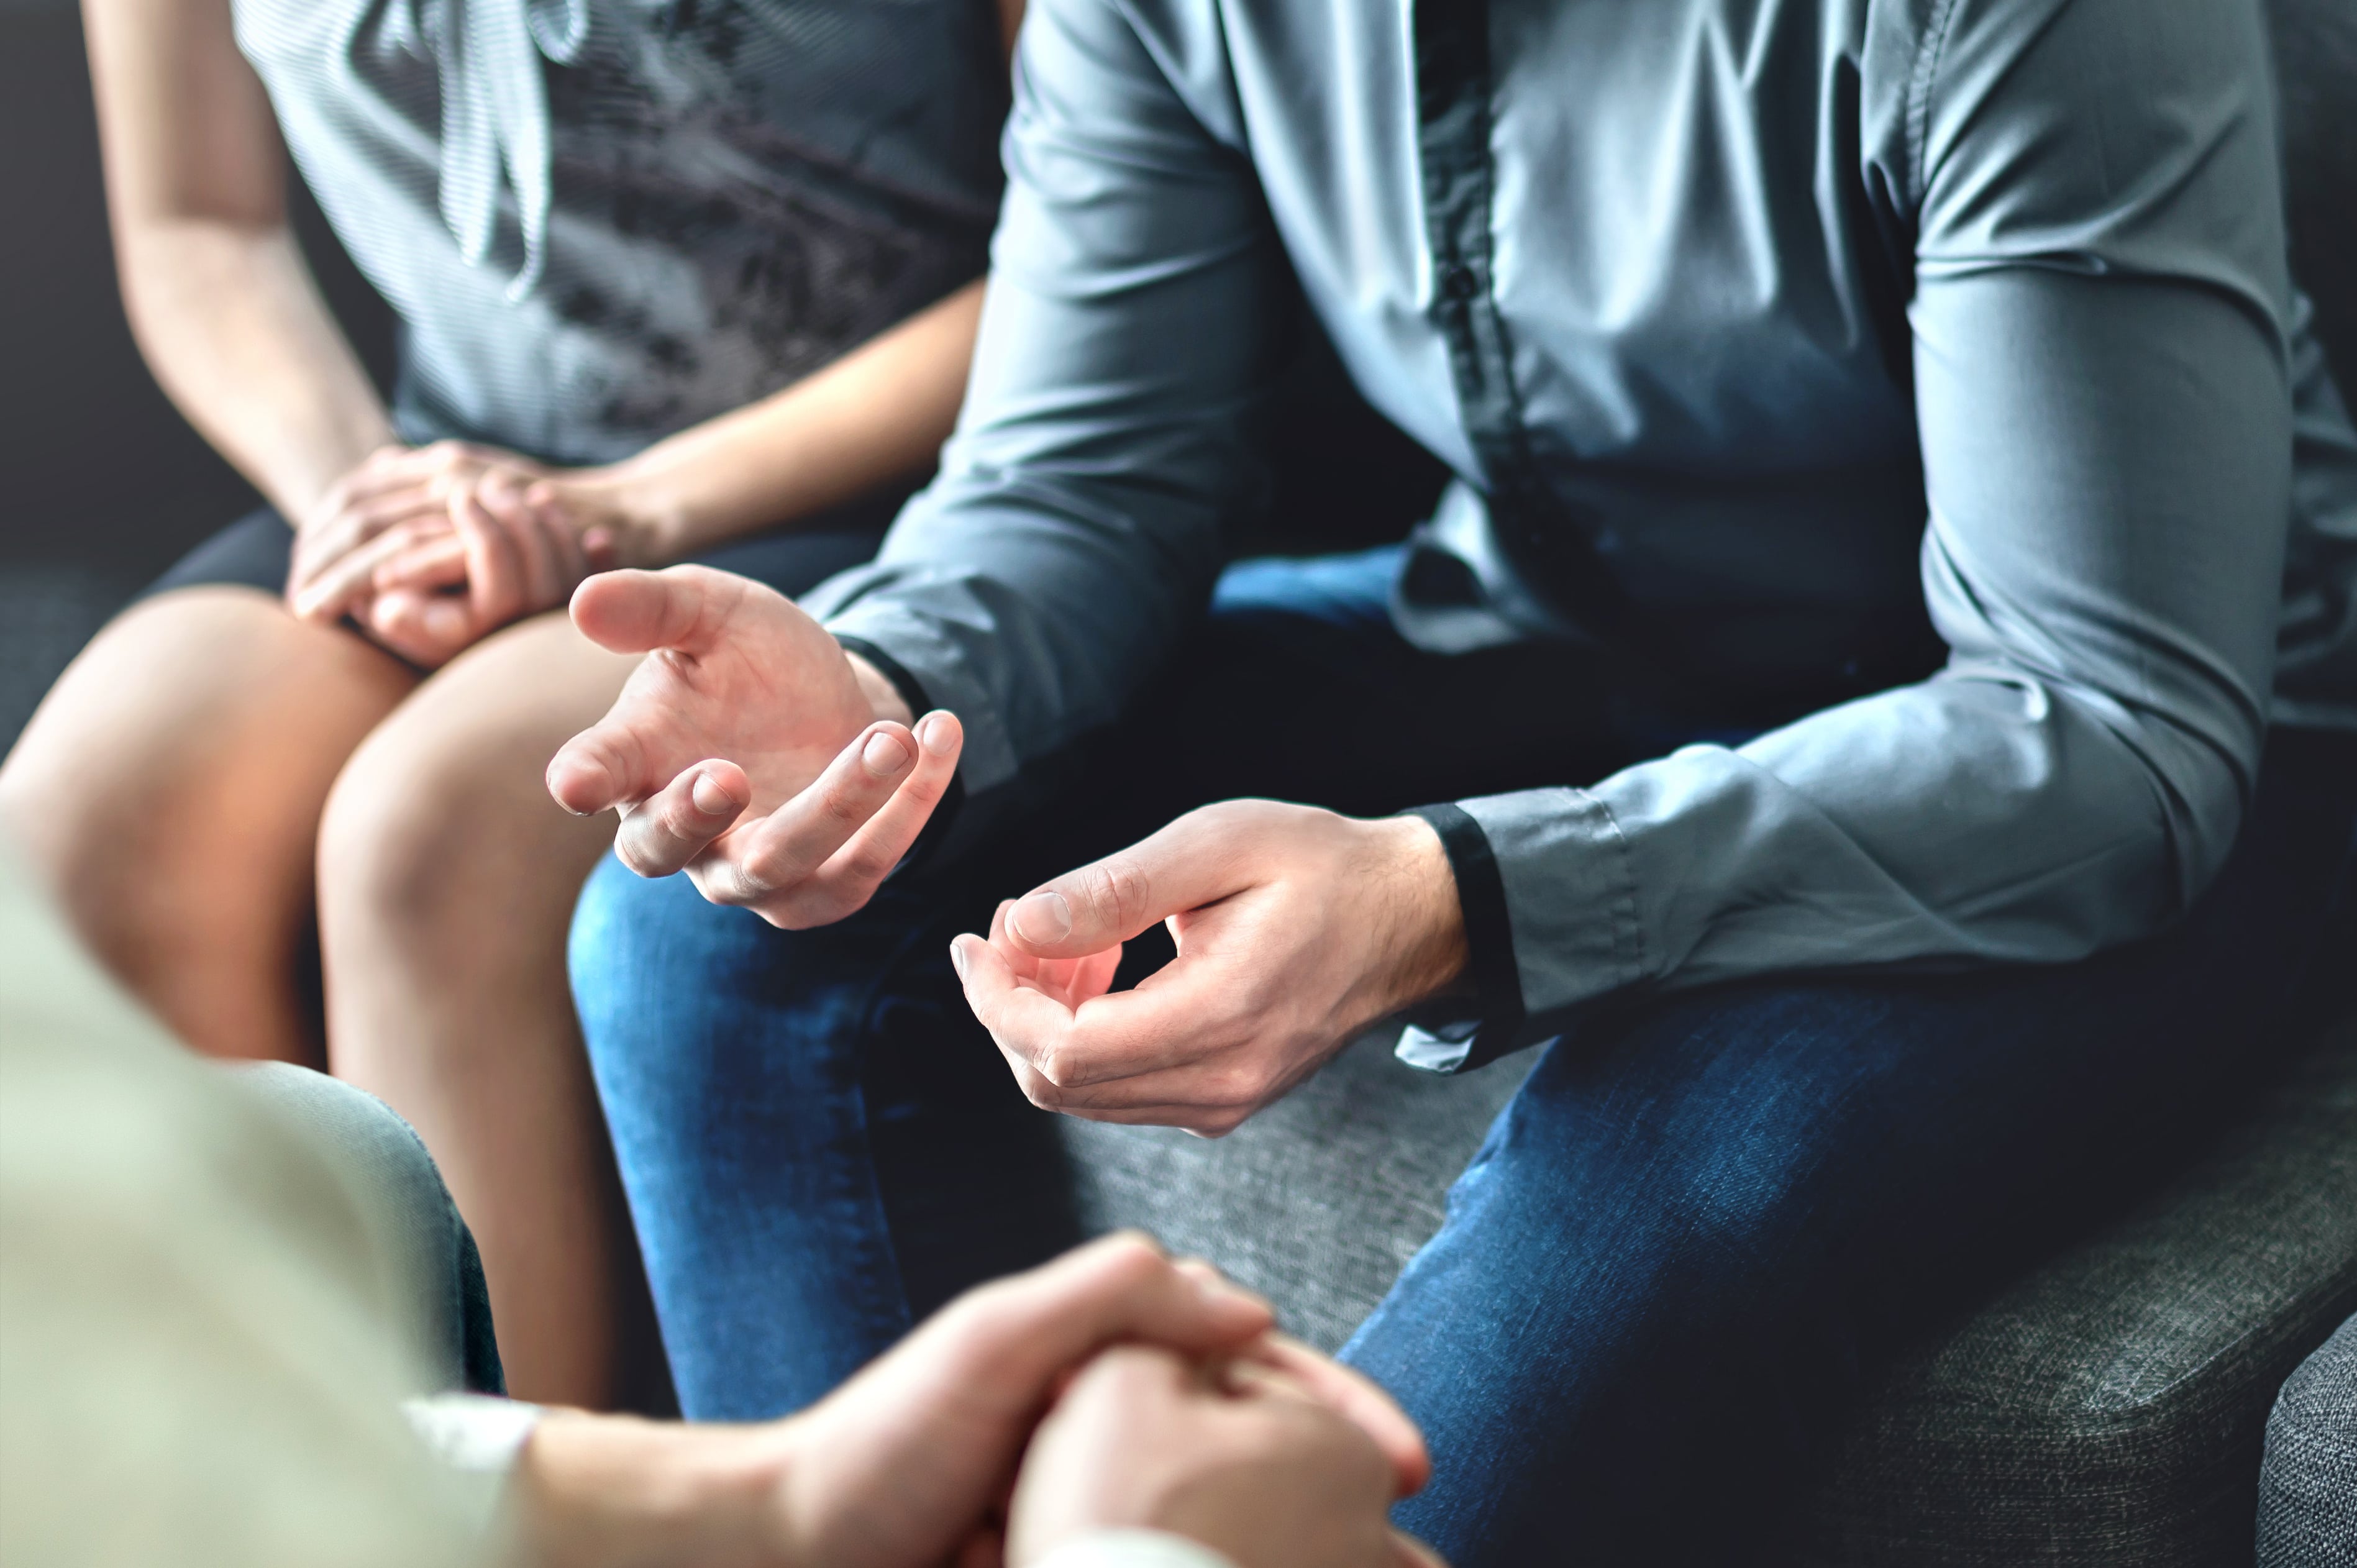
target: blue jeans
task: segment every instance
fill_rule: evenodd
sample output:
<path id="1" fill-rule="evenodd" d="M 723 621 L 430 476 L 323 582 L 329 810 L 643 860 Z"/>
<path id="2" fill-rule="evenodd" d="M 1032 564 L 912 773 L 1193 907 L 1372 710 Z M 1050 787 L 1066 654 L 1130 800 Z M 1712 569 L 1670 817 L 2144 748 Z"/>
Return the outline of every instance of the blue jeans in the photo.
<path id="1" fill-rule="evenodd" d="M 226 1066 L 254 1092 L 330 1149 L 342 1171 L 372 1205 L 395 1276 L 384 1283 L 419 1333 L 419 1361 L 434 1380 L 425 1391 L 459 1389 L 500 1395 L 505 1388 L 485 1278 L 477 1247 L 422 1139 L 398 1113 L 369 1093 L 335 1078 L 295 1065 L 265 1062 Z"/>
<path id="2" fill-rule="evenodd" d="M 1620 1004 L 1548 1051 L 1451 1194 L 1448 1223 L 1345 1349 L 1424 1424 L 1438 1463 L 1434 1484 L 1398 1516 L 1460 1564 L 1766 1560 L 1774 1521 L 1862 1375 L 1890 1346 L 2153 1178 L 2293 1037 L 2285 1022 L 2348 881 L 2357 774 L 2352 737 L 2280 735 L 2233 863 L 2192 918 L 2159 940 L 2077 965 L 1944 976 L 1797 976 Z M 1382 612 L 1393 553 L 1232 568 L 1182 675 L 1140 703 L 1144 723 L 1096 739 L 1070 766 L 1103 787 L 984 864 L 898 884 L 841 925 L 791 935 L 704 902 L 680 879 L 645 883 L 609 863 L 587 886 L 573 936 L 574 984 L 686 1412 L 713 1419 L 770 1415 L 813 1401 L 963 1284 L 1047 1257 L 1074 1238 L 1056 1145 L 963 1006 L 944 946 L 1004 897 L 1207 799 L 1259 792 L 1363 812 L 1595 774 L 1719 725 L 1625 695 L 1587 655 L 1555 647 L 1433 659 L 1401 644 Z"/>

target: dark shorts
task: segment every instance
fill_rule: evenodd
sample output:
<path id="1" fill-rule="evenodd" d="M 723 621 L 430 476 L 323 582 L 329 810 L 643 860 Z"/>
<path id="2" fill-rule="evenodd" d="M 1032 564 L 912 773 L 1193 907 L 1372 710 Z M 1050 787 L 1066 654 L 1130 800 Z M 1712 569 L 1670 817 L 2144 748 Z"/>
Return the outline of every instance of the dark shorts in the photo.
<path id="1" fill-rule="evenodd" d="M 834 574 L 870 560 L 903 498 L 897 494 L 878 499 L 855 502 L 823 515 L 805 527 L 761 534 L 733 542 L 691 558 L 695 563 L 748 576 L 790 596 L 800 596 Z M 265 507 L 244 516 L 198 545 L 147 588 L 145 597 L 182 587 L 244 585 L 274 596 L 284 591 L 291 559 L 293 532 L 276 510 Z"/>

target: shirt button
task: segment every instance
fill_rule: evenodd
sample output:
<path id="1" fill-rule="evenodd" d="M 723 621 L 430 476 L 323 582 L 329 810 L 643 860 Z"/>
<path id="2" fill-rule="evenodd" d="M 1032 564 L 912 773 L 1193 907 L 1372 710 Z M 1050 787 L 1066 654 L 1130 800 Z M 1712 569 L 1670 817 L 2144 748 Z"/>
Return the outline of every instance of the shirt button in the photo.
<path id="1" fill-rule="evenodd" d="M 1442 288 L 1447 297 L 1460 301 L 1471 299 L 1480 290 L 1479 281 L 1471 268 L 1461 263 L 1455 263 L 1447 268 L 1442 278 Z"/>

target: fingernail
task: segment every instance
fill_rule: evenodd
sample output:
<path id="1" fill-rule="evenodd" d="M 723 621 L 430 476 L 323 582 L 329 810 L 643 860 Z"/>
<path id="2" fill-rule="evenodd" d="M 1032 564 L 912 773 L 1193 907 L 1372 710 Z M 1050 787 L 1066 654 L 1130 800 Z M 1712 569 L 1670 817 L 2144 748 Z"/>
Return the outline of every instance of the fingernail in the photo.
<path id="1" fill-rule="evenodd" d="M 953 970 L 963 984 L 966 981 L 968 962 L 964 950 L 963 938 L 953 939 L 950 946 L 950 958 Z"/>
<path id="2" fill-rule="evenodd" d="M 907 760 L 908 748 L 895 736 L 888 733 L 879 732 L 868 741 L 862 753 L 863 763 L 873 773 L 883 775 L 895 771 Z"/>
<path id="3" fill-rule="evenodd" d="M 736 809 L 736 803 L 712 775 L 699 774 L 692 787 L 692 799 L 697 810 L 707 815 L 720 815 L 731 812 Z"/>
<path id="4" fill-rule="evenodd" d="M 1073 929 L 1069 903 L 1060 893 L 1048 891 L 1031 894 L 1018 901 L 1009 915 L 1010 924 L 1025 940 L 1037 944 L 1061 942 Z"/>
<path id="5" fill-rule="evenodd" d="M 950 725 L 939 714 L 926 716 L 917 731 L 920 742 L 926 750 L 936 756 L 946 755 L 952 748 L 952 736 Z"/>

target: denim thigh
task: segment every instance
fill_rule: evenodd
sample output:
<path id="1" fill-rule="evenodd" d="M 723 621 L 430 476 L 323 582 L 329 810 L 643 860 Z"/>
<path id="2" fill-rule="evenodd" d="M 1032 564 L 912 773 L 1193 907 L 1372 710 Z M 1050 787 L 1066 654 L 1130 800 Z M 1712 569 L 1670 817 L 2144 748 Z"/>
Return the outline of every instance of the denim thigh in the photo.
<path id="1" fill-rule="evenodd" d="M 850 919 L 809 931 L 781 932 L 748 911 L 707 904 L 683 876 L 644 881 L 610 858 L 587 882 L 572 930 L 573 992 L 643 1255 L 683 1414 L 696 1420 L 759 1420 L 791 1412 L 823 1396 L 951 1294 L 974 1282 L 1041 1262 L 1077 1240 L 1059 1146 L 1047 1114 L 1029 1106 L 964 1004 L 946 959 L 949 936 L 974 923 L 966 905 L 890 886 Z"/>
<path id="2" fill-rule="evenodd" d="M 1053 1124 L 1028 1105 L 963 1002 L 946 954 L 952 934 L 985 929 L 995 903 L 1211 799 L 1259 792 L 1364 812 L 1595 771 L 1603 755 L 1597 688 L 1581 657 L 1562 650 L 1510 649 L 1436 660 L 1398 640 L 1384 610 L 1396 549 L 1233 567 L 1174 676 L 1141 697 L 1130 723 L 1084 741 L 1061 769 L 1075 786 L 979 862 L 889 883 L 865 909 L 835 926 L 791 934 L 703 901 L 683 877 L 646 883 L 609 860 L 587 880 L 575 919 L 569 961 L 576 1003 L 684 1412 L 694 1418 L 758 1418 L 798 1408 L 824 1393 L 959 1288 L 1045 1258 L 1077 1237 Z M 1125 984 L 1168 956 L 1158 930 L 1131 945 Z"/>
<path id="3" fill-rule="evenodd" d="M 1934 977 L 1786 977 L 1629 1005 L 1551 1047 L 1451 1192 L 1448 1222 L 1343 1352 L 1398 1396 L 1426 1433 L 1439 1466 L 1432 1486 L 1398 1515 L 1460 1567 L 1578 1560 L 1598 1563 L 1773 1562 L 1776 1527 L 1867 1367 L 1908 1333 L 2033 1262 L 2182 1160 L 2304 1035 L 2286 1015 L 2350 892 L 2357 736 L 2276 736 L 2244 834 L 2227 869 L 2190 918 L 2159 939 L 2077 964 Z"/>

